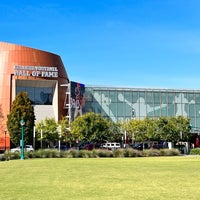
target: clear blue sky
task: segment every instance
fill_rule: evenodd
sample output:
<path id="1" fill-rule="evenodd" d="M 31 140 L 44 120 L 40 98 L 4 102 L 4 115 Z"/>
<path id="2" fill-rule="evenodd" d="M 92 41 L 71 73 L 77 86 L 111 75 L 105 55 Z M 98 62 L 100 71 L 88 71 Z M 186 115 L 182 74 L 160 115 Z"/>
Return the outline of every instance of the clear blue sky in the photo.
<path id="1" fill-rule="evenodd" d="M 0 2 L 0 40 L 6 42 L 14 43 L 47 51 L 60 55 L 66 68 L 70 80 L 74 81 L 81 82 L 87 85 L 94 85 L 124 87 L 146 87 L 184 89 L 200 89 L 200 0 L 38 0 L 6 0 Z"/>

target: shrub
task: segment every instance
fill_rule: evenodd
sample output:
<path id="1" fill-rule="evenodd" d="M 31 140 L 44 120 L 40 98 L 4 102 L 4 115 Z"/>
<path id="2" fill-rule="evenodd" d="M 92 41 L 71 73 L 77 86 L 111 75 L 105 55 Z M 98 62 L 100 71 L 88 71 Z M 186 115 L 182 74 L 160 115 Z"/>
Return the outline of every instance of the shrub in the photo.
<path id="1" fill-rule="evenodd" d="M 61 151 L 60 154 L 60 158 L 72 158 L 73 156 L 70 151 Z"/>
<path id="2" fill-rule="evenodd" d="M 52 151 L 49 149 L 44 149 L 43 152 L 43 154 L 42 154 L 44 158 L 52 158 Z"/>
<path id="3" fill-rule="evenodd" d="M 141 157 L 142 155 L 141 151 L 130 148 L 128 148 L 124 150 L 124 157 Z"/>
<path id="4" fill-rule="evenodd" d="M 168 156 L 179 156 L 180 155 L 180 151 L 177 149 L 168 149 L 169 152 Z"/>
<path id="5" fill-rule="evenodd" d="M 124 157 L 124 149 L 118 148 L 119 149 L 115 149 L 113 152 L 113 157 Z"/>
<path id="6" fill-rule="evenodd" d="M 98 153 L 99 157 L 113 157 L 113 151 L 112 151 L 105 149 L 101 149 L 101 151 L 100 149 Z"/>
<path id="7" fill-rule="evenodd" d="M 19 159 L 20 159 L 20 153 L 18 152 L 13 152 L 15 153 L 10 153 L 10 160 Z"/>
<path id="8" fill-rule="evenodd" d="M 95 158 L 99 158 L 99 153 L 98 155 L 99 150 L 94 149 L 90 152 L 92 152 L 92 157 Z"/>
<path id="9" fill-rule="evenodd" d="M 6 150 L 4 153 L 5 160 L 8 160 L 6 161 L 10 160 L 11 153 L 9 152 L 11 151 Z"/>
<path id="10" fill-rule="evenodd" d="M 160 156 L 161 155 L 160 150 L 154 149 L 147 149 L 149 150 L 144 150 L 142 151 L 142 155 L 146 157 L 156 156 Z"/>
<path id="11" fill-rule="evenodd" d="M 44 152 L 45 157 L 50 158 L 59 158 L 60 156 L 60 152 L 56 149 L 45 149 Z"/>
<path id="12" fill-rule="evenodd" d="M 45 151 L 43 149 L 39 149 L 39 150 L 33 152 L 33 158 L 45 158 L 46 156 L 45 155 Z"/>
<path id="13" fill-rule="evenodd" d="M 88 158 L 89 156 L 90 151 L 85 150 L 82 150 L 78 151 L 78 157 L 84 158 Z"/>
<path id="14" fill-rule="evenodd" d="M 180 155 L 180 151 L 177 149 L 162 149 L 160 150 L 161 156 L 176 156 Z"/>
<path id="15" fill-rule="evenodd" d="M 95 151 L 91 150 L 93 151 L 88 151 L 87 154 L 88 154 L 88 158 L 97 158 L 96 154 L 95 156 Z"/>
<path id="16" fill-rule="evenodd" d="M 0 157 L 0 161 L 5 161 L 6 159 L 3 153 L 2 155 L 1 153 Z"/>
<path id="17" fill-rule="evenodd" d="M 79 151 L 75 149 L 70 149 L 69 152 L 69 157 L 75 158 L 79 157 Z"/>
<path id="18" fill-rule="evenodd" d="M 25 158 L 33 158 L 34 156 L 33 157 L 33 152 L 25 152 Z"/>
<path id="19" fill-rule="evenodd" d="M 59 158 L 61 154 L 61 150 L 60 153 L 58 150 L 54 149 L 51 150 L 52 154 L 52 157 L 55 158 Z"/>
<path id="20" fill-rule="evenodd" d="M 190 150 L 190 155 L 200 155 L 200 148 L 195 148 L 193 149 Z"/>
<path id="21" fill-rule="evenodd" d="M 159 150 L 155 149 L 150 149 L 141 151 L 130 148 L 123 149 L 121 148 L 113 151 L 105 149 L 93 149 L 92 151 L 71 149 L 66 151 L 60 151 L 60 152 L 56 149 L 40 149 L 36 151 L 32 152 L 25 152 L 25 159 L 30 158 L 91 158 L 110 157 L 139 157 L 160 156 L 176 156 L 180 155 L 180 151 L 177 149 L 163 149 Z M 10 151 L 8 151 L 1 155 L 0 156 L 0 161 L 8 160 L 13 159 L 20 159 L 20 153 L 14 152 L 16 153 L 10 153 Z M 192 149 L 190 153 L 192 155 L 200 155 L 200 148 L 195 148 L 197 149 Z"/>

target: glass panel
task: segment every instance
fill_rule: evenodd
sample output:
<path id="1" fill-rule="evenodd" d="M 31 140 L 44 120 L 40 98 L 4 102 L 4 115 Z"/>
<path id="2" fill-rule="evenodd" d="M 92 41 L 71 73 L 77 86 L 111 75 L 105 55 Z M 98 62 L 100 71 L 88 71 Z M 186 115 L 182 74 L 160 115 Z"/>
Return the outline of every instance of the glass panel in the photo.
<path id="1" fill-rule="evenodd" d="M 184 106 L 183 104 L 183 112 L 184 112 L 186 117 L 189 117 L 189 104 L 185 104 Z"/>
<path id="2" fill-rule="evenodd" d="M 198 103 L 196 106 L 196 117 L 200 118 L 200 105 Z"/>
<path id="3" fill-rule="evenodd" d="M 154 115 L 154 105 L 152 101 L 154 99 L 151 99 L 151 102 L 148 102 L 147 109 L 147 116 L 149 117 L 153 117 Z"/>
<path id="4" fill-rule="evenodd" d="M 18 94 L 20 92 L 25 92 L 27 90 L 23 87 L 17 87 L 16 90 L 16 94 Z"/>
<path id="5" fill-rule="evenodd" d="M 35 98 L 35 88 L 31 87 L 32 88 L 28 88 L 28 94 L 30 101 L 31 99 L 32 104 L 35 104 L 35 100 L 34 102 Z"/>
<path id="6" fill-rule="evenodd" d="M 28 87 L 17 87 L 16 90 L 16 95 L 20 92 L 27 92 L 30 99 L 32 103 L 32 104 L 39 105 L 52 105 L 53 95 L 53 88 L 44 88 L 38 87 L 40 88 Z"/>
<path id="7" fill-rule="evenodd" d="M 198 119 L 196 122 L 195 118 L 191 117 L 190 120 L 191 125 L 196 128 L 195 129 L 197 128 L 195 127 L 200 127 L 198 124 L 200 124 Z"/>
<path id="8" fill-rule="evenodd" d="M 87 89 L 84 94 L 85 98 L 85 100 L 86 102 L 91 101 L 93 101 L 93 96 L 91 91 L 87 91 Z"/>
<path id="9" fill-rule="evenodd" d="M 152 105 L 153 100 L 153 96 L 152 92 L 147 92 L 146 95 L 146 102 Z"/>
<path id="10" fill-rule="evenodd" d="M 133 92 L 132 95 L 132 102 L 135 103 L 138 101 L 138 92 Z"/>
<path id="11" fill-rule="evenodd" d="M 101 101 L 102 105 L 104 105 L 109 106 L 110 102 L 109 94 L 108 91 L 102 91 L 101 94 Z"/>
<path id="12" fill-rule="evenodd" d="M 94 99 L 94 102 L 99 102 L 101 105 L 101 91 L 94 91 L 93 95 Z"/>
<path id="13" fill-rule="evenodd" d="M 160 103 L 161 99 L 160 94 L 159 92 L 155 92 L 154 95 L 154 104 L 159 103 Z"/>
<path id="14" fill-rule="evenodd" d="M 160 117 L 161 116 L 161 112 L 160 105 L 158 110 L 158 106 L 154 111 L 154 117 Z"/>
<path id="15" fill-rule="evenodd" d="M 200 129 L 200 118 L 198 118 L 200 117 L 196 118 L 196 126 L 198 129 L 199 131 Z"/>
<path id="16" fill-rule="evenodd" d="M 110 96 L 111 102 L 117 102 L 117 92 L 115 91 L 110 91 Z"/>
<path id="17" fill-rule="evenodd" d="M 45 100 L 44 104 L 47 105 L 51 105 L 52 104 L 53 94 L 52 88 L 44 88 L 43 91 L 45 99 Z"/>
<path id="18" fill-rule="evenodd" d="M 116 119 L 117 113 L 117 103 L 111 103 L 110 106 L 110 115 L 111 117 L 115 117 Z"/>
<path id="19" fill-rule="evenodd" d="M 108 91 L 102 91 L 101 98 L 101 104 L 102 112 L 100 112 L 104 115 L 102 116 L 109 116 L 110 114 L 110 104 L 111 100 L 110 100 Z"/>
<path id="20" fill-rule="evenodd" d="M 200 104 L 200 94 L 196 94 L 196 98 L 195 96 L 194 100 L 196 104 Z M 192 99 L 192 98 L 191 97 L 191 99 Z"/>
<path id="21" fill-rule="evenodd" d="M 85 106 L 85 112 L 95 112 L 92 106 L 91 102 L 87 101 L 89 102 L 86 101 Z"/>
<path id="22" fill-rule="evenodd" d="M 146 105 L 144 99 L 142 98 L 140 98 L 139 107 L 140 108 L 139 111 L 139 117 L 146 117 L 147 115 Z"/>
<path id="23" fill-rule="evenodd" d="M 125 102 L 126 100 L 124 96 L 124 93 L 121 91 L 116 92 L 117 94 L 117 101 L 121 102 Z"/>
<path id="24" fill-rule="evenodd" d="M 189 116 L 191 117 L 195 117 L 195 109 L 194 106 L 195 108 L 194 104 L 189 104 Z"/>
<path id="25" fill-rule="evenodd" d="M 161 116 L 167 116 L 167 106 L 164 107 L 164 105 L 161 110 Z M 162 105 L 161 104 L 161 106 L 162 106 Z"/>
<path id="26" fill-rule="evenodd" d="M 139 98 L 143 98 L 145 101 L 145 92 L 141 91 L 140 93 L 139 91 Z"/>
<path id="27" fill-rule="evenodd" d="M 154 112 L 152 111 L 148 112 L 147 111 L 147 116 L 150 117 L 154 117 Z"/>
<path id="28" fill-rule="evenodd" d="M 174 97 L 175 99 L 174 94 L 175 93 L 168 93 L 168 102 L 170 103 L 174 102 Z"/>
<path id="29" fill-rule="evenodd" d="M 184 96 L 188 99 L 189 102 L 193 101 L 194 102 L 195 101 L 195 94 L 194 93 L 188 93 L 187 95 Z M 200 96 L 199 96 L 199 100 L 200 100 Z M 198 94 L 197 94 L 197 97 L 198 97 Z M 200 102 L 200 101 L 199 102 Z"/>
<path id="30" fill-rule="evenodd" d="M 167 102 L 168 97 L 167 93 L 162 92 L 161 95 L 161 100 L 163 104 L 167 104 L 168 100 Z"/>
<path id="31" fill-rule="evenodd" d="M 117 112 L 118 116 L 119 117 L 124 117 L 123 108 L 123 103 L 118 103 L 118 110 L 117 108 L 118 114 Z"/>
<path id="32" fill-rule="evenodd" d="M 109 96 L 109 92 L 107 91 L 102 90 L 101 92 L 102 96 L 108 97 Z"/>
<path id="33" fill-rule="evenodd" d="M 131 117 L 131 113 L 132 109 L 128 104 L 125 104 L 124 108 L 125 106 L 125 116 L 127 117 Z"/>
<path id="34" fill-rule="evenodd" d="M 125 91 L 124 94 L 126 101 L 130 102 L 131 104 L 131 92 L 129 92 Z"/>
<path id="35" fill-rule="evenodd" d="M 90 105 L 92 106 L 92 110 L 96 113 L 101 113 L 101 107 L 98 102 L 94 102 Z"/>
<path id="36" fill-rule="evenodd" d="M 168 116 L 174 116 L 175 115 L 174 110 L 174 104 L 168 104 Z"/>

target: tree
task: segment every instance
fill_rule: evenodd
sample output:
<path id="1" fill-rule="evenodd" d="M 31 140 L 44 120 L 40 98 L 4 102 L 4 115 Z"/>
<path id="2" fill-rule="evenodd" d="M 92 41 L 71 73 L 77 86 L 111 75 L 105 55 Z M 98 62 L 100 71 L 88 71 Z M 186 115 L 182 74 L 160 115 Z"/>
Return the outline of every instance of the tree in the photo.
<path id="1" fill-rule="evenodd" d="M 182 140 L 187 141 L 188 141 L 188 140 L 190 136 L 190 119 L 188 118 L 186 118 L 182 116 L 177 116 L 179 117 L 173 117 L 169 119 L 168 126 L 171 127 L 171 131 L 168 132 L 167 136 L 169 139 L 170 140 L 175 142 L 178 141 Z"/>
<path id="2" fill-rule="evenodd" d="M 10 114 L 7 115 L 7 128 L 9 132 L 12 143 L 17 146 L 18 145 L 20 144 L 21 132 L 21 127 L 20 120 L 23 119 L 24 119 L 25 123 L 24 130 L 24 142 L 27 144 L 32 144 L 33 140 L 33 130 L 35 118 L 34 110 L 31 104 L 31 102 L 29 98 L 28 97 L 28 93 L 26 92 L 19 92 L 12 104 Z"/>
<path id="3" fill-rule="evenodd" d="M 157 119 L 149 118 L 148 117 L 144 119 L 147 129 L 146 136 L 147 136 L 147 140 L 153 141 L 157 141 L 161 140 L 161 138 L 160 134 L 157 134 L 158 126 Z"/>
<path id="4" fill-rule="evenodd" d="M 58 141 L 59 137 L 59 134 L 58 125 L 54 118 L 45 118 L 45 120 L 42 120 L 36 124 L 36 134 L 37 140 L 44 142 L 48 144 L 48 146 L 52 147 L 54 143 Z"/>
<path id="5" fill-rule="evenodd" d="M 111 128 L 111 123 L 108 119 L 103 117 L 102 115 L 93 113 L 94 112 L 90 112 L 78 117 L 72 122 L 71 127 L 71 135 L 74 141 L 77 139 L 80 141 L 87 142 L 100 142 L 109 140 L 111 137 L 111 131 L 110 126 Z"/>
<path id="6" fill-rule="evenodd" d="M 147 135 L 147 124 L 145 120 L 135 119 L 133 119 L 128 122 L 127 123 L 125 127 L 126 127 L 126 130 L 130 138 L 131 137 L 132 137 L 134 141 L 145 141 L 149 139 Z"/>
<path id="7" fill-rule="evenodd" d="M 176 142 L 180 140 L 188 141 L 190 137 L 190 132 L 191 128 L 190 123 L 190 119 L 182 116 L 177 116 L 179 117 L 161 117 L 157 119 L 154 119 L 146 118 L 142 120 L 136 120 L 138 119 L 130 120 L 126 125 L 126 130 L 130 137 L 134 137 L 135 141 L 142 141 L 149 140 L 154 141 L 152 140 L 158 141 L 163 140 L 165 141 Z"/>
<path id="8" fill-rule="evenodd" d="M 62 119 L 58 122 L 58 126 L 60 126 L 61 136 L 61 142 L 69 142 L 71 141 L 69 129 L 69 123 L 68 119 L 65 118 L 67 117 L 62 117 Z"/>
<path id="9" fill-rule="evenodd" d="M 108 139 L 109 141 L 114 142 L 121 142 L 122 140 L 122 127 L 121 129 L 122 125 L 121 122 L 110 122 L 110 129 L 109 127 L 110 132 L 111 136 L 110 134 L 110 139 Z"/>

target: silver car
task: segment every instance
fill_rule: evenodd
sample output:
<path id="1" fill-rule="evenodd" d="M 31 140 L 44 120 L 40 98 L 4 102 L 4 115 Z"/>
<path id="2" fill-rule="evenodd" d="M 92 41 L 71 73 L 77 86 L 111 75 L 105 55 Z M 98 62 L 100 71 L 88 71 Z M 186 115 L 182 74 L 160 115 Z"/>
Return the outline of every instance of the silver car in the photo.
<path id="1" fill-rule="evenodd" d="M 34 147 L 33 149 L 32 145 L 25 145 L 24 147 L 24 151 L 30 152 L 34 151 Z M 18 147 L 10 149 L 11 154 L 12 153 L 16 152 L 17 154 L 17 152 L 20 153 L 21 151 L 21 149 L 19 145 Z"/>

